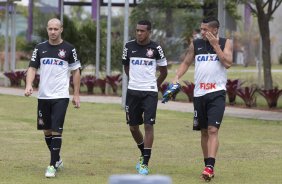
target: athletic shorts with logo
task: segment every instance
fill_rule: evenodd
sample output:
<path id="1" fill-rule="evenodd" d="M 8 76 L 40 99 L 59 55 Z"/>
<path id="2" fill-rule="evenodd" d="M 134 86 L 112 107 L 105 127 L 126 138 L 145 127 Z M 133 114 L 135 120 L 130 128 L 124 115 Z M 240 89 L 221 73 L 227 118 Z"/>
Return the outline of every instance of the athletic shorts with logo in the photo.
<path id="1" fill-rule="evenodd" d="M 53 131 L 61 133 L 63 132 L 63 129 L 64 121 L 67 109 L 69 102 L 69 98 L 63 98 L 61 99 L 38 99 L 37 119 L 37 129 L 40 130 L 47 130 L 51 129 Z"/>
<path id="2" fill-rule="evenodd" d="M 194 106 L 194 122 L 197 121 L 199 125 L 197 130 L 203 129 L 207 129 L 209 125 L 210 126 L 213 126 L 219 128 L 222 122 L 223 117 L 225 109 L 226 90 L 222 90 L 218 91 L 206 94 L 206 95 L 198 97 L 194 97 L 194 102 L 193 100 Z"/>
<path id="3" fill-rule="evenodd" d="M 140 125 L 144 123 L 147 124 L 155 124 L 156 113 L 158 100 L 158 94 L 157 92 L 149 91 L 141 91 L 128 89 L 127 91 L 126 100 L 126 108 L 125 106 L 126 113 L 126 117 L 127 123 L 131 126 Z"/>

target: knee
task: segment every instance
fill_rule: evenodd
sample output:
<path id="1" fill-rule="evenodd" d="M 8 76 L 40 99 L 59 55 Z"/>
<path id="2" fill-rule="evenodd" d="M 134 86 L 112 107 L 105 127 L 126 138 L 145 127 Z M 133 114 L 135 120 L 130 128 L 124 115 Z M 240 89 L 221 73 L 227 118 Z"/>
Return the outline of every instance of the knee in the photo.
<path id="1" fill-rule="evenodd" d="M 52 130 L 43 130 L 45 136 L 51 136 L 52 134 Z"/>
<path id="2" fill-rule="evenodd" d="M 58 136 L 63 135 L 61 133 L 52 131 L 52 135 L 54 136 Z"/>
<path id="3" fill-rule="evenodd" d="M 145 124 L 144 128 L 145 126 L 145 131 L 148 132 L 153 132 L 153 125 L 149 124 Z"/>
<path id="4" fill-rule="evenodd" d="M 218 134 L 218 128 L 211 126 L 209 126 L 208 129 L 208 135 L 210 136 L 214 136 Z"/>
<path id="5" fill-rule="evenodd" d="M 138 132 L 139 130 L 139 126 L 130 126 L 129 128 L 132 133 Z"/>
<path id="6" fill-rule="evenodd" d="M 205 138 L 209 137 L 208 136 L 208 132 L 205 128 L 204 130 L 201 130 L 201 136 Z"/>

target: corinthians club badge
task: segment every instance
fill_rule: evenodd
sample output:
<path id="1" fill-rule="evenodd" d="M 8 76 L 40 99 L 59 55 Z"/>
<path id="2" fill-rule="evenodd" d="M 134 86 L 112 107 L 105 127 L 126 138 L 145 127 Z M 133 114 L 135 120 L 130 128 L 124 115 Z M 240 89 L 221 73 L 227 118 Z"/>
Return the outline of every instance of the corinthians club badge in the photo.
<path id="1" fill-rule="evenodd" d="M 58 57 L 59 56 L 61 58 L 65 58 L 66 54 L 66 51 L 63 49 L 59 49 Z"/>
<path id="2" fill-rule="evenodd" d="M 154 50 L 150 48 L 151 49 L 147 49 L 147 51 L 146 56 L 150 58 L 153 57 L 154 53 Z"/>

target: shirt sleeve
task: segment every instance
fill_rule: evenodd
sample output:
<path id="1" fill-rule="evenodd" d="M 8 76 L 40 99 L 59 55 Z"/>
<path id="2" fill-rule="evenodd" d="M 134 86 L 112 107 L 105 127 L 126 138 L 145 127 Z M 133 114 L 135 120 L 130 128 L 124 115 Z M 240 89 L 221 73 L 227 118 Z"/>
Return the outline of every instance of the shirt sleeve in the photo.
<path id="1" fill-rule="evenodd" d="M 39 52 L 39 48 L 36 46 L 34 49 L 30 60 L 29 67 L 32 67 L 38 69 L 40 66 L 40 59 Z"/>
<path id="2" fill-rule="evenodd" d="M 128 66 L 129 64 L 130 58 L 129 60 L 128 53 L 128 45 L 127 43 L 124 47 L 123 51 L 122 60 L 122 64 Z"/>
<path id="3" fill-rule="evenodd" d="M 75 47 L 71 48 L 71 55 L 69 61 L 69 66 L 70 70 L 75 70 L 79 68 L 81 68 L 81 64 L 79 58 L 78 60 L 78 56 L 75 48 L 73 48 Z"/>
<path id="4" fill-rule="evenodd" d="M 161 46 L 159 45 L 156 47 L 157 51 L 156 61 L 158 66 L 167 66 L 167 60 L 165 56 L 164 52 Z"/>

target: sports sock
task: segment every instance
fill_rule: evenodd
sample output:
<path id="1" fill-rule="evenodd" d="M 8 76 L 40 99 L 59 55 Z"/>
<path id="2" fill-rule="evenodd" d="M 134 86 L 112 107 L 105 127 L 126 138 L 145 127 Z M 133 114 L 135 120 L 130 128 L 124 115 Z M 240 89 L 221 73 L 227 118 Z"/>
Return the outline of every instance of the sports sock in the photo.
<path id="1" fill-rule="evenodd" d="M 214 169 L 215 162 L 215 158 L 209 157 L 207 160 L 207 165 L 205 166 L 212 168 L 210 169 Z"/>
<path id="2" fill-rule="evenodd" d="M 143 143 L 137 144 L 137 145 L 140 151 L 142 156 L 144 156 L 144 142 L 141 142 Z"/>
<path id="3" fill-rule="evenodd" d="M 151 157 L 151 148 L 144 148 L 144 158 L 143 163 L 144 165 L 148 165 L 150 157 Z"/>
<path id="4" fill-rule="evenodd" d="M 204 158 L 204 163 L 206 167 L 207 165 L 208 158 Z"/>
<path id="5" fill-rule="evenodd" d="M 50 165 L 56 166 L 55 165 L 57 160 L 58 161 L 60 158 L 60 156 L 59 156 L 62 143 L 62 136 L 60 135 L 54 135 L 52 136 L 51 149 L 51 158 Z"/>
<path id="6" fill-rule="evenodd" d="M 51 145 L 52 139 L 52 135 L 45 135 L 45 139 L 46 145 L 47 145 L 49 150 L 51 151 Z"/>

